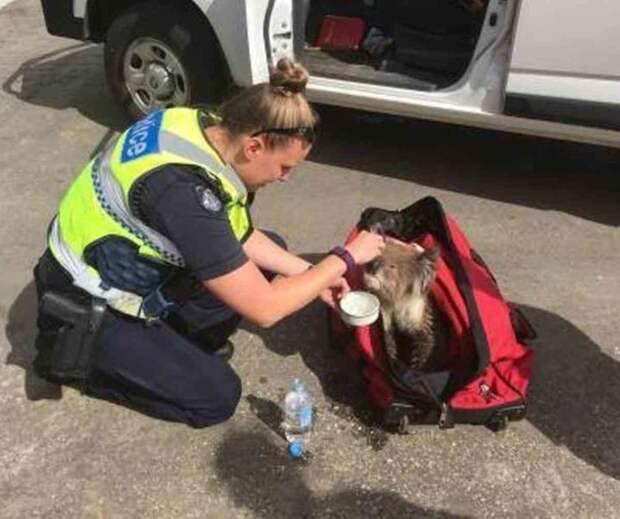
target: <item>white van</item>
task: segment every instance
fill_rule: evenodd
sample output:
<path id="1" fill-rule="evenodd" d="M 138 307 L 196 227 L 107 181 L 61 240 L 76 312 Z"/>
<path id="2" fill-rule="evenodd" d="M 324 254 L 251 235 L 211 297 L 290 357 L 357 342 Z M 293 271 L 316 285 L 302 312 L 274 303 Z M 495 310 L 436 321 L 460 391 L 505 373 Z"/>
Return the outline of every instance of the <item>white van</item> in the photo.
<path id="1" fill-rule="evenodd" d="M 304 63 L 312 75 L 307 96 L 315 102 L 365 110 L 620 147 L 620 4 L 619 0 L 333 0 L 41 0 L 48 31 L 56 35 L 105 43 L 105 69 L 113 94 L 134 118 L 162 107 L 217 101 L 230 85 L 245 86 L 268 79 L 269 66 L 285 55 Z"/>

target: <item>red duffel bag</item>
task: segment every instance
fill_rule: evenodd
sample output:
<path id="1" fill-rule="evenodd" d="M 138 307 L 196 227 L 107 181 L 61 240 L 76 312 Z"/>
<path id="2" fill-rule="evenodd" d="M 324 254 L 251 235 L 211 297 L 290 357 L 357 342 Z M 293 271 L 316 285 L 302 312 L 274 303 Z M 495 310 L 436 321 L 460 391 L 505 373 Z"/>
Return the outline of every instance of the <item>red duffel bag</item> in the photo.
<path id="1" fill-rule="evenodd" d="M 416 243 L 425 248 L 438 246 L 440 250 L 436 278 L 429 293 L 444 314 L 450 326 L 450 338 L 444 352 L 440 371 L 423 372 L 412 369 L 397 375 L 385 351 L 384 336 L 381 320 L 370 326 L 351 328 L 344 324 L 336 312 L 330 314 L 331 337 L 334 343 L 345 347 L 352 358 L 360 362 L 371 399 L 381 412 L 384 424 L 404 432 L 410 423 L 438 423 L 441 428 L 450 428 L 456 423 L 483 424 L 497 430 L 505 428 L 509 421 L 524 418 L 526 409 L 526 398 L 534 354 L 525 342 L 535 337 L 534 330 L 517 308 L 505 300 L 491 271 L 473 248 L 455 220 L 445 214 L 441 205 L 435 198 L 427 197 L 400 211 L 371 208 L 364 211 L 360 221 L 346 241 L 352 240 L 362 229 L 378 230 L 407 243 Z M 362 289 L 363 272 L 361 267 L 347 277 L 352 289 Z"/>

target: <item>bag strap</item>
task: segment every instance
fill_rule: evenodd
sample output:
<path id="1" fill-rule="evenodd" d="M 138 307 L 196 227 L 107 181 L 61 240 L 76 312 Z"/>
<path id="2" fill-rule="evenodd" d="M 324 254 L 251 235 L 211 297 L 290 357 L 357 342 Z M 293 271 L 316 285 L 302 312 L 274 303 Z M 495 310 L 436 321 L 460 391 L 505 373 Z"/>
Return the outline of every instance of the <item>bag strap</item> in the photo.
<path id="1" fill-rule="evenodd" d="M 538 335 L 535 329 L 519 308 L 513 303 L 508 303 L 510 311 L 510 320 L 516 335 L 519 340 L 524 342 L 536 339 Z"/>
<path id="2" fill-rule="evenodd" d="M 472 337 L 478 358 L 478 365 L 475 375 L 479 376 L 486 368 L 490 360 L 490 351 L 488 341 L 477 304 L 474 295 L 472 286 L 449 229 L 447 219 L 441 203 L 435 197 L 426 197 L 406 208 L 401 211 L 404 220 L 414 222 L 427 232 L 432 233 L 439 241 L 447 253 L 450 265 L 455 275 L 457 285 L 466 305 Z M 414 237 L 406 236 L 407 241 Z"/>

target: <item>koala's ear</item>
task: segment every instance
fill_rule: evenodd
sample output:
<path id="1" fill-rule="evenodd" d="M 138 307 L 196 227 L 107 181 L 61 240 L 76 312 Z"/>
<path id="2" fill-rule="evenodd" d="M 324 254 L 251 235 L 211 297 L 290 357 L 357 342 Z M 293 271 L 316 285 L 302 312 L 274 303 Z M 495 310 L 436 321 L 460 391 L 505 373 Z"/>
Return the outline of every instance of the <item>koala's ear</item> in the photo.
<path id="1" fill-rule="evenodd" d="M 427 293 L 431 285 L 435 278 L 437 263 L 440 253 L 439 247 L 435 247 L 425 250 L 418 258 L 420 269 L 420 280 L 422 293 Z"/>

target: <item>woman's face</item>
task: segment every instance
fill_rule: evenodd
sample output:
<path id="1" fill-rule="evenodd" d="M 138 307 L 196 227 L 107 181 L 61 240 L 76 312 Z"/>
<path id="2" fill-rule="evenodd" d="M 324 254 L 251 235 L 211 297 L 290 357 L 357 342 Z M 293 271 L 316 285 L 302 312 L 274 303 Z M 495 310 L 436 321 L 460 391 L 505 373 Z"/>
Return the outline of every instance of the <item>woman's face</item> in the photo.
<path id="1" fill-rule="evenodd" d="M 292 169 L 304 161 L 311 148 L 311 144 L 301 138 L 291 138 L 288 145 L 270 149 L 266 147 L 263 135 L 256 137 L 250 137 L 244 145 L 243 151 L 246 159 L 239 168 L 239 173 L 249 191 L 254 191 L 268 184 L 278 181 L 283 182 L 288 178 Z"/>

